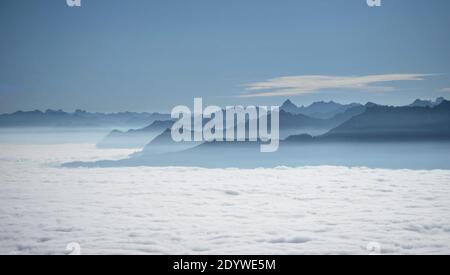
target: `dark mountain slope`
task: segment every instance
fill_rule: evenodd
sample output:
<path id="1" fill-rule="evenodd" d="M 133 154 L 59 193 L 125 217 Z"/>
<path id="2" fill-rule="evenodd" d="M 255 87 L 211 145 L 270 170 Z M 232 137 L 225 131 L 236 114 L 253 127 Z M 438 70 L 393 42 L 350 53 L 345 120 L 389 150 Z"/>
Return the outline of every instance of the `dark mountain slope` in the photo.
<path id="1" fill-rule="evenodd" d="M 166 129 L 171 128 L 174 122 L 170 120 L 164 121 L 155 121 L 150 125 L 144 128 L 135 130 L 130 130 L 126 132 L 115 130 L 113 131 L 101 141 L 97 145 L 97 147 L 102 148 L 142 148 L 160 134 L 164 132 Z"/>
<path id="2" fill-rule="evenodd" d="M 391 107 L 374 105 L 367 108 L 365 112 L 360 115 L 356 116 L 317 139 L 324 140 L 343 140 L 352 141 L 356 140 L 367 141 L 409 140 L 446 140 L 450 139 L 450 101 L 443 101 L 441 104 L 433 108 L 427 107 Z"/>

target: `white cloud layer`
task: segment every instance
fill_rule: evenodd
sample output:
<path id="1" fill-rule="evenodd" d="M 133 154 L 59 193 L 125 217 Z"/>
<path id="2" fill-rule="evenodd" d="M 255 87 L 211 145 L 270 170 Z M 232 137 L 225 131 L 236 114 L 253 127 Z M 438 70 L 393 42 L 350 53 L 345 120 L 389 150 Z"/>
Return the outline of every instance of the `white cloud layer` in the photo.
<path id="1" fill-rule="evenodd" d="M 296 76 L 280 77 L 261 82 L 253 83 L 246 85 L 246 92 L 240 95 L 240 97 L 261 97 L 284 96 L 292 96 L 319 92 L 323 90 L 336 89 L 354 89 L 365 90 L 375 92 L 386 92 L 396 90 L 391 86 L 380 86 L 376 84 L 398 81 L 418 81 L 423 80 L 431 74 L 385 74 L 383 75 L 351 76 L 336 76 L 314 75 Z"/>
<path id="2" fill-rule="evenodd" d="M 238 169 L 160 168 L 145 167 L 96 169 L 64 169 L 52 167 L 48 163 L 60 163 L 77 159 L 90 160 L 110 158 L 122 158 L 129 152 L 117 150 L 100 150 L 88 145 L 0 145 L 0 254 L 63 254 L 68 243 L 77 242 L 81 244 L 82 254 L 368 254 L 366 247 L 369 242 L 379 242 L 382 254 L 450 254 L 450 248 L 450 170 L 421 171 L 334 167 L 320 167 L 257 169 L 244 170 Z"/>

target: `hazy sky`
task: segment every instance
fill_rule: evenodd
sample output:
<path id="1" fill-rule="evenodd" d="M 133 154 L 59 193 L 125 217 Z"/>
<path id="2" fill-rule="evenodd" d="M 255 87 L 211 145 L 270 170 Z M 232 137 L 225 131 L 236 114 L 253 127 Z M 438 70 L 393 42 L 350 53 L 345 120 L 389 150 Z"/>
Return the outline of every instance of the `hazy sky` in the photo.
<path id="1" fill-rule="evenodd" d="M 69 8 L 64 0 L 1 0 L 0 8 L 0 112 L 53 108 L 71 111 L 79 108 L 94 111 L 168 111 L 175 105 L 184 104 L 193 105 L 193 97 L 204 97 L 205 104 L 222 106 L 239 103 L 247 105 L 260 104 L 276 105 L 288 98 L 299 104 L 307 104 L 317 100 L 333 100 L 343 102 L 362 102 L 373 101 L 378 103 L 403 104 L 418 98 L 450 97 L 450 0 L 383 0 L 380 8 L 369 8 L 364 0 L 82 0 L 81 8 Z"/>

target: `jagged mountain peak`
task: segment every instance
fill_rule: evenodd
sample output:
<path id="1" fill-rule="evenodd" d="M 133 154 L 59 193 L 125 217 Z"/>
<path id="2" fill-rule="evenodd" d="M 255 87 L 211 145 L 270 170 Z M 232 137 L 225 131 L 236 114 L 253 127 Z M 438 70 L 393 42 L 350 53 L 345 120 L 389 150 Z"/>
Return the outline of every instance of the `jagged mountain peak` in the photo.
<path id="1" fill-rule="evenodd" d="M 446 99 L 443 97 L 439 97 L 434 100 L 435 101 L 431 100 L 417 99 L 411 104 L 407 106 L 414 107 L 434 107 L 440 105 Z"/>

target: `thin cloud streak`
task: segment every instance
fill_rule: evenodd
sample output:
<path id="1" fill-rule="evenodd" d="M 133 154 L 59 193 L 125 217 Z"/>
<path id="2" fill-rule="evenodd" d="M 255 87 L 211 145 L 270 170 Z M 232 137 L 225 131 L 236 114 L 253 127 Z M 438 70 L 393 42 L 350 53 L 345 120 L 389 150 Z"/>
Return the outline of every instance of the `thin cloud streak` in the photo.
<path id="1" fill-rule="evenodd" d="M 294 76 L 282 77 L 270 79 L 266 81 L 253 83 L 245 85 L 247 91 L 238 96 L 243 98 L 254 97 L 294 96 L 298 95 L 316 93 L 323 90 L 336 89 L 362 89 L 371 92 L 387 92 L 394 91 L 395 87 L 374 85 L 387 82 L 402 81 L 420 81 L 434 74 L 385 74 L 383 75 L 351 76 L 334 76 L 316 75 Z"/>

